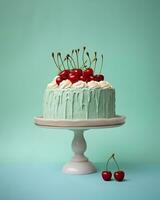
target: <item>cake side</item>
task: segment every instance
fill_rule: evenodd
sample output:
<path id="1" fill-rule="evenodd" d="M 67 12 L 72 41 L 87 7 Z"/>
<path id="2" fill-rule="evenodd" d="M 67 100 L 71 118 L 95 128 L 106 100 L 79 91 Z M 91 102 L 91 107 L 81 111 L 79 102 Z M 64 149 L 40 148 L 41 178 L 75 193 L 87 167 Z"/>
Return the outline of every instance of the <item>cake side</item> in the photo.
<path id="1" fill-rule="evenodd" d="M 97 88 L 85 88 L 71 89 L 73 88 L 67 89 L 51 89 L 47 88 L 45 92 L 44 98 L 43 117 L 47 119 L 91 119 L 106 118 L 110 118 L 115 116 L 115 90 L 112 88 L 105 89 Z"/>

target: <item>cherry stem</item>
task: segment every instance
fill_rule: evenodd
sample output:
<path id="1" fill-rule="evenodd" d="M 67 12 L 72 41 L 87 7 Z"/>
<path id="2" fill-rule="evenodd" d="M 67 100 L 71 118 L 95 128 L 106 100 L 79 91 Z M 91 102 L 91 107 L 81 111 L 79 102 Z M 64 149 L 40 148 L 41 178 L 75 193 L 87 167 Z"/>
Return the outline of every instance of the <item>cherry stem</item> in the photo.
<path id="1" fill-rule="evenodd" d="M 88 58 L 90 63 L 90 68 L 91 66 L 91 60 L 89 54 L 89 52 L 86 52 L 86 54 Z"/>
<path id="2" fill-rule="evenodd" d="M 118 170 L 120 169 L 118 164 L 115 158 L 115 154 L 113 154 L 112 157 L 116 165 Z"/>
<path id="3" fill-rule="evenodd" d="M 72 57 L 74 53 L 74 49 L 73 48 L 71 55 Z"/>
<path id="4" fill-rule="evenodd" d="M 101 56 L 102 60 L 101 63 L 100 74 L 101 74 L 103 63 L 103 53 Z"/>
<path id="5" fill-rule="evenodd" d="M 87 59 L 82 66 L 81 68 L 86 68 L 85 64 L 87 63 Z"/>
<path id="6" fill-rule="evenodd" d="M 60 51 L 58 54 L 61 61 L 62 65 L 65 71 L 64 61 L 63 63 L 62 57 Z"/>
<path id="7" fill-rule="evenodd" d="M 67 58 L 68 62 L 69 61 L 71 68 L 74 68 L 74 66 L 70 59 L 70 55 L 68 53 Z"/>
<path id="8" fill-rule="evenodd" d="M 75 62 L 72 56 L 68 54 L 68 58 L 69 58 L 69 60 L 71 61 L 72 59 L 73 65 L 72 65 L 73 68 L 75 67 L 76 68 L 76 65 Z M 74 64 L 74 67 L 73 67 Z M 71 60 L 70 59 L 71 59 Z"/>
<path id="9" fill-rule="evenodd" d="M 57 61 L 56 61 L 54 52 L 52 52 L 52 57 L 54 61 L 55 64 L 59 70 L 60 72 L 61 70 L 58 64 L 57 65 Z"/>
<path id="10" fill-rule="evenodd" d="M 78 59 L 79 49 L 74 51 L 76 52 L 77 63 L 77 67 L 79 68 L 79 60 Z"/>
<path id="11" fill-rule="evenodd" d="M 67 62 L 67 66 L 69 70 L 70 69 L 68 61 L 68 57 L 65 58 Z"/>
<path id="12" fill-rule="evenodd" d="M 107 161 L 106 165 L 106 169 L 108 172 L 108 166 L 109 162 L 114 156 L 114 154 L 112 154 Z"/>
<path id="13" fill-rule="evenodd" d="M 94 72 L 96 68 L 97 58 L 97 52 L 94 52 L 94 62 L 95 60 L 94 65 Z"/>
<path id="14" fill-rule="evenodd" d="M 57 63 L 59 67 L 60 71 L 62 71 L 60 66 L 59 59 L 59 53 L 57 53 Z"/>
<path id="15" fill-rule="evenodd" d="M 83 66 L 85 66 L 84 55 L 86 48 L 87 47 L 83 47 L 83 48 L 82 56 Z"/>

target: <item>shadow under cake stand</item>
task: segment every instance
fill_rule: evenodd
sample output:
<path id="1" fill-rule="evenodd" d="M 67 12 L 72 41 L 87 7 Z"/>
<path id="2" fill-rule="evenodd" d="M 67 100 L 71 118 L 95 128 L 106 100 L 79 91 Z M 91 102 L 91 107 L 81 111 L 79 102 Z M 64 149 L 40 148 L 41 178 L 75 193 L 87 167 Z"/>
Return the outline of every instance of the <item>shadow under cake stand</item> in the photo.
<path id="1" fill-rule="evenodd" d="M 115 116 L 114 118 L 104 119 L 99 119 L 79 120 L 57 120 L 45 119 L 42 117 L 38 117 L 34 118 L 34 121 L 36 125 L 47 128 L 48 128 L 68 129 L 74 132 L 74 136 L 72 142 L 72 149 L 74 153 L 73 157 L 69 162 L 65 164 L 63 168 L 63 172 L 69 174 L 86 174 L 93 173 L 97 171 L 95 166 L 89 160 L 84 154 L 85 150 L 86 152 L 87 145 L 86 141 L 84 137 L 84 131 L 91 129 L 110 128 L 118 127 L 124 124 L 125 122 L 125 117 L 123 116 Z"/>

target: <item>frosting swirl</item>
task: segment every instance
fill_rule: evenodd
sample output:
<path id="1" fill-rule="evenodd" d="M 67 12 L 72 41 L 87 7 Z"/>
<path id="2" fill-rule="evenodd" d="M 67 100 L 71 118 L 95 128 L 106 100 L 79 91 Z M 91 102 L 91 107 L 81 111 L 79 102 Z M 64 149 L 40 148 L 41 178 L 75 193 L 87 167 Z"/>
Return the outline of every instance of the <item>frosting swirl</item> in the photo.
<path id="1" fill-rule="evenodd" d="M 99 84 L 100 88 L 105 89 L 109 88 L 110 90 L 112 87 L 112 86 L 109 82 L 105 81 L 101 81 L 97 84 Z"/>
<path id="2" fill-rule="evenodd" d="M 88 88 L 100 88 L 100 86 L 98 82 L 96 81 L 89 81 L 87 84 Z"/>
<path id="3" fill-rule="evenodd" d="M 72 82 L 71 81 L 67 79 L 68 80 L 64 80 L 59 84 L 59 88 L 62 89 L 66 89 L 71 87 L 72 86 Z"/>
<path id="4" fill-rule="evenodd" d="M 87 86 L 86 82 L 80 80 L 80 81 L 73 83 L 71 87 L 76 88 L 86 88 Z"/>
<path id="5" fill-rule="evenodd" d="M 49 83 L 47 87 L 49 88 L 47 89 L 53 89 L 58 88 L 58 85 L 54 79 L 51 83 Z"/>

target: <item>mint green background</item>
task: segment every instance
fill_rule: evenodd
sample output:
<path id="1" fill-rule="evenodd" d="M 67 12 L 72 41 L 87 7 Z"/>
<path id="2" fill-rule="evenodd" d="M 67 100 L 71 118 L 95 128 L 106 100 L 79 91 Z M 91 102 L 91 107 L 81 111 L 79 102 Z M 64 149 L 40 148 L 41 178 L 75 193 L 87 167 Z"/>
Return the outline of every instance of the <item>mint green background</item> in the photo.
<path id="1" fill-rule="evenodd" d="M 33 117 L 42 114 L 42 101 L 44 89 L 49 81 L 57 74 L 51 56 L 51 51 L 61 51 L 64 53 L 73 48 L 78 48 L 86 45 L 90 51 L 97 51 L 104 54 L 104 73 L 107 80 L 112 83 L 116 90 L 116 107 L 117 113 L 127 116 L 126 125 L 119 128 L 113 129 L 90 130 L 85 135 L 88 145 L 86 154 L 93 162 L 103 162 L 111 153 L 115 152 L 121 162 L 128 163 L 155 163 L 160 162 L 159 156 L 160 152 L 159 142 L 160 142 L 159 114 L 160 108 L 159 104 L 160 100 L 159 84 L 160 64 L 159 56 L 160 48 L 160 25 L 159 21 L 160 17 L 160 1 L 156 0 L 83 0 L 79 1 L 75 0 L 48 0 L 44 1 L 32 0 L 0 0 L 0 163 L 30 163 L 53 162 L 64 162 L 70 158 L 72 154 L 70 146 L 73 134 L 67 130 L 63 130 L 45 129 L 37 127 L 33 123 Z"/>

